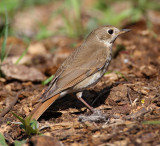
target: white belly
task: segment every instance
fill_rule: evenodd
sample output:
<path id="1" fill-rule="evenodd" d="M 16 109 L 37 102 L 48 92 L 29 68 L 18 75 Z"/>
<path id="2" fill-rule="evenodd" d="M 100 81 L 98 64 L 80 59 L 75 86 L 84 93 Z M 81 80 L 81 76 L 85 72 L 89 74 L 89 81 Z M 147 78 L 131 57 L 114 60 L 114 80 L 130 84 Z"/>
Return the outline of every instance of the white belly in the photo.
<path id="1" fill-rule="evenodd" d="M 86 88 L 91 86 L 97 83 L 104 74 L 106 71 L 111 59 L 111 55 L 110 54 L 109 58 L 104 67 L 103 70 L 101 70 L 94 74 L 88 77 L 73 87 L 74 90 L 78 90 Z"/>
<path id="2" fill-rule="evenodd" d="M 93 75 L 88 77 L 84 80 L 77 84 L 74 88 L 75 89 L 82 89 L 90 86 L 93 85 L 98 82 L 101 77 L 103 76 L 103 72 L 101 71 L 98 72 Z"/>

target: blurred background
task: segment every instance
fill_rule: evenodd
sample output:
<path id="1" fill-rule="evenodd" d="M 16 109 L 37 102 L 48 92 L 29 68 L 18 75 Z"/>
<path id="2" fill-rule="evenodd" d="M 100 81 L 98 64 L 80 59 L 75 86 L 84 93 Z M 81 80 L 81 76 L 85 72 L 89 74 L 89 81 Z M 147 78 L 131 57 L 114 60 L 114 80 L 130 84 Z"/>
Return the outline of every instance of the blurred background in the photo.
<path id="1" fill-rule="evenodd" d="M 127 0 L 129 1 L 121 0 L 0 0 L 0 31 L 2 32 L 5 26 L 5 13 L 9 14 L 8 15 L 9 35 L 16 36 L 25 39 L 40 40 L 52 36 L 56 35 L 60 35 L 77 38 L 83 37 L 96 27 L 102 25 L 113 25 L 119 27 L 124 27 L 141 21 L 145 21 L 141 24 L 149 29 L 151 28 L 153 23 L 160 24 L 160 0 Z"/>

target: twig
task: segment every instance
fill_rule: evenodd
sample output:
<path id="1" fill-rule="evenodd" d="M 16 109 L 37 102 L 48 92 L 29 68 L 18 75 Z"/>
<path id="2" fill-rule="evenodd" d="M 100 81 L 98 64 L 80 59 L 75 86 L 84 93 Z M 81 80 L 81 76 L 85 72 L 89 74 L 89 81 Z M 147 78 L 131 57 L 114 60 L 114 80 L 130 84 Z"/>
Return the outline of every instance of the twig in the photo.
<path id="1" fill-rule="evenodd" d="M 143 115 L 148 112 L 150 112 L 145 108 L 143 108 L 141 109 L 135 113 L 125 116 L 124 119 L 128 120 L 131 119 L 135 119 L 141 116 L 142 115 Z"/>
<path id="2" fill-rule="evenodd" d="M 18 98 L 22 91 L 18 93 L 10 105 L 2 111 L 0 115 L 0 119 L 6 115 L 14 106 L 17 102 L 18 100 Z"/>
<path id="3" fill-rule="evenodd" d="M 130 94 L 128 89 L 127 91 L 127 95 L 129 99 L 131 106 L 133 106 L 133 104 Z"/>
<path id="4" fill-rule="evenodd" d="M 6 140 L 11 144 L 12 143 L 14 143 L 14 141 L 8 133 L 4 135 Z"/>
<path id="5" fill-rule="evenodd" d="M 110 91 L 110 87 L 108 90 L 106 90 L 98 95 L 91 104 L 92 105 L 103 95 L 106 93 L 108 93 Z"/>

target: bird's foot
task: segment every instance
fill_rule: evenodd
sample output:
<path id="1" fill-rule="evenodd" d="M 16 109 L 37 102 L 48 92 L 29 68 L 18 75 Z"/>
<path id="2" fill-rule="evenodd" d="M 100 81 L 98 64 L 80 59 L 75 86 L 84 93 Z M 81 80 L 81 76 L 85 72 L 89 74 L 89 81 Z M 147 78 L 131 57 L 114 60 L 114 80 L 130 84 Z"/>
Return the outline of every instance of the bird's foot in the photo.
<path id="1" fill-rule="evenodd" d="M 92 114 L 90 115 L 80 115 L 78 121 L 81 122 L 86 122 L 87 121 L 100 123 L 103 122 L 107 122 L 108 120 L 108 116 L 102 113 L 102 111 L 98 110 L 94 110 Z"/>

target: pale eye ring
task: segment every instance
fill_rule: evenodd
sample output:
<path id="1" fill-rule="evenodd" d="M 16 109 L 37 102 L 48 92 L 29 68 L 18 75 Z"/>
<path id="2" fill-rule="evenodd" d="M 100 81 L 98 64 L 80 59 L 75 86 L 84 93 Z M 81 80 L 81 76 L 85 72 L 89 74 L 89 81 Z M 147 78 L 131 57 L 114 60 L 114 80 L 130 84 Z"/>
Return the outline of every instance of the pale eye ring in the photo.
<path id="1" fill-rule="evenodd" d="M 109 29 L 108 32 L 111 36 L 114 32 L 113 29 Z"/>

